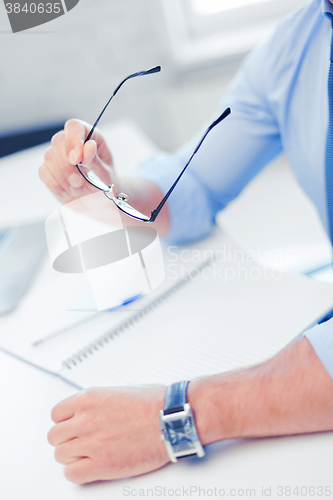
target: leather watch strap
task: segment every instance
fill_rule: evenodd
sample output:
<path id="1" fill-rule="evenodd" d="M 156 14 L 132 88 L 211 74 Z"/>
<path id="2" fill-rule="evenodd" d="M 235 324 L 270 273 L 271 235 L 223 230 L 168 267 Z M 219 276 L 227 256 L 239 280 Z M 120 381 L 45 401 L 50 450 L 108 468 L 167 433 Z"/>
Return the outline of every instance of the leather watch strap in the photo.
<path id="1" fill-rule="evenodd" d="M 197 433 L 193 414 L 190 406 L 187 400 L 187 391 L 189 380 L 175 383 L 168 387 L 166 393 L 164 410 L 161 410 L 159 415 L 161 428 L 163 434 L 162 436 L 165 442 L 170 458 L 174 462 L 182 458 L 187 458 L 196 456 L 201 457 L 205 454 L 201 444 Z"/>
<path id="2" fill-rule="evenodd" d="M 175 383 L 168 387 L 165 398 L 165 404 L 164 411 L 166 415 L 166 411 L 171 414 L 170 408 L 180 406 L 183 408 L 185 403 L 187 403 L 187 388 L 190 381 L 184 381 Z"/>

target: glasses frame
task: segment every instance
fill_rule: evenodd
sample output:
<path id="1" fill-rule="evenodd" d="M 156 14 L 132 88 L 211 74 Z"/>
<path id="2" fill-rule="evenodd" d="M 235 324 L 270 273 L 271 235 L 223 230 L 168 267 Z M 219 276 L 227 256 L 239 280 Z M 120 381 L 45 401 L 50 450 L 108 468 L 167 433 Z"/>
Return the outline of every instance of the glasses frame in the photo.
<path id="1" fill-rule="evenodd" d="M 186 170 L 195 155 L 198 151 L 209 132 L 232 112 L 228 106 L 223 112 L 207 129 L 203 136 L 177 178 L 159 204 L 155 209 L 151 211 L 151 216 L 149 217 L 137 211 L 127 203 L 128 197 L 125 193 L 121 193 L 116 197 L 114 196 L 113 191 L 114 185 L 107 186 L 105 183 L 107 189 L 103 189 L 95 184 L 84 175 L 80 168 L 80 165 L 85 166 L 80 163 L 76 165 L 77 169 L 87 182 L 96 188 L 102 191 L 107 198 L 114 202 L 118 209 L 127 215 L 135 219 L 148 223 L 153 223 L 156 219 L 166 202 Z M 156 66 L 147 70 L 134 73 L 126 77 L 116 88 L 95 122 L 88 134 L 83 144 L 90 140 L 102 116 L 113 98 L 117 93 L 124 83 L 128 80 L 139 76 L 143 76 L 159 72 L 161 71 L 161 66 Z M 127 205 L 130 209 L 138 213 L 141 216 L 136 216 L 128 213 L 125 209 Z"/>

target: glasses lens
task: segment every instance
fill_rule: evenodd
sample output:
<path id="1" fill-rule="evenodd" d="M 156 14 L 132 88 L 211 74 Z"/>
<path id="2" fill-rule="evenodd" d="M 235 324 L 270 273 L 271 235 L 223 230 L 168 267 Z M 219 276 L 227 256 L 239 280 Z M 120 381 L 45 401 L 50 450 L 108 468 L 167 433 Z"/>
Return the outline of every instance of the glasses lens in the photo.
<path id="1" fill-rule="evenodd" d="M 84 165 L 80 163 L 76 166 L 85 179 L 91 184 L 97 188 L 103 191 L 109 191 L 109 186 L 102 181 L 91 168 Z"/>
<path id="2" fill-rule="evenodd" d="M 104 192 L 105 196 L 113 201 L 118 208 L 123 212 L 129 216 L 136 219 L 146 222 L 147 222 L 151 219 L 150 218 L 136 210 L 125 201 L 114 197 L 111 197 L 108 193 Z"/>

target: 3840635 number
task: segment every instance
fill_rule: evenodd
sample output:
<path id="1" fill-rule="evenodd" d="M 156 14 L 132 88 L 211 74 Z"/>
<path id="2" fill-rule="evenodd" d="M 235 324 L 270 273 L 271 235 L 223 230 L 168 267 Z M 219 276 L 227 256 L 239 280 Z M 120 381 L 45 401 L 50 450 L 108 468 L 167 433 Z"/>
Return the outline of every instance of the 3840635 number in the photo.
<path id="1" fill-rule="evenodd" d="M 51 2 L 45 3 L 41 2 L 37 3 L 26 3 L 22 6 L 17 2 L 15 3 L 5 3 L 5 7 L 8 14 L 13 14 L 11 13 L 17 14 L 22 12 L 26 14 L 44 14 L 42 13 L 52 14 L 50 13 L 59 14 L 61 11 L 61 4 L 60 2 L 52 4 Z"/>
<path id="2" fill-rule="evenodd" d="M 299 486 L 295 487 L 287 486 L 277 486 L 277 496 L 289 497 L 317 497 L 315 498 L 322 497 L 327 497 L 332 495 L 332 490 L 330 486 L 312 486 L 306 487 L 308 486 Z"/>

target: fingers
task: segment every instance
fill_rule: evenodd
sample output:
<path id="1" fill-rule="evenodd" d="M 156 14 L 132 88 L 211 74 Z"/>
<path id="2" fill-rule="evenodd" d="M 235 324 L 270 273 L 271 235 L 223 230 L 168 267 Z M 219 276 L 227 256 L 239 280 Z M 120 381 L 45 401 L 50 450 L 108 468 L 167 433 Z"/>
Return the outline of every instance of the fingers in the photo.
<path id="1" fill-rule="evenodd" d="M 54 451 L 54 456 L 56 461 L 62 465 L 66 465 L 85 456 L 82 449 L 82 442 L 79 438 L 74 438 L 70 440 L 58 445 Z"/>
<path id="2" fill-rule="evenodd" d="M 64 135 L 63 132 L 58 132 L 52 139 L 53 147 L 49 148 L 45 153 L 44 157 L 45 163 L 44 163 L 52 175 L 61 187 L 70 194 L 70 185 L 61 167 L 66 162 L 66 158 L 60 155 L 61 151 L 56 154 L 56 148 L 60 149 L 62 144 Z"/>
<path id="3" fill-rule="evenodd" d="M 45 163 L 39 170 L 39 174 L 40 178 L 53 193 L 61 202 L 65 203 L 70 200 L 70 196 L 68 192 L 69 191 L 64 190 L 62 186 L 59 183 L 54 177 L 46 165 Z"/>
<path id="4" fill-rule="evenodd" d="M 79 197 L 96 191 L 96 189 L 87 182 L 77 169 L 76 164 L 83 162 L 94 171 L 108 186 L 111 182 L 110 174 L 114 174 L 112 167 L 112 158 L 104 139 L 98 131 L 94 131 L 92 139 L 85 144 L 84 143 L 91 127 L 90 125 L 78 120 L 68 120 L 63 130 L 54 135 L 51 141 L 51 147 L 45 152 L 44 164 L 40 170 L 40 177 L 60 201 L 67 202 Z"/>
<path id="5" fill-rule="evenodd" d="M 55 446 L 55 457 L 58 462 L 65 465 L 65 475 L 70 481 L 80 484 L 102 479 L 113 479 L 141 474 L 160 467 L 168 462 L 168 456 L 164 445 L 159 438 L 160 432 L 156 416 L 162 404 L 166 389 L 162 387 L 143 389 L 135 388 L 92 388 L 81 391 L 61 402 L 52 411 L 52 420 L 57 423 L 49 433 L 49 442 Z"/>
<path id="6" fill-rule="evenodd" d="M 98 152 L 97 143 L 93 140 L 89 140 L 84 146 L 82 163 L 86 166 L 90 167 L 97 175 L 97 176 L 107 184 L 109 184 L 110 180 L 110 172 L 106 168 L 104 163 L 99 156 Z"/>
<path id="7" fill-rule="evenodd" d="M 53 426 L 50 430 L 47 435 L 47 439 L 50 445 L 55 447 L 61 444 L 71 440 L 78 437 L 76 430 L 76 422 L 74 422 L 74 417 L 69 419 L 61 422 Z"/>
<path id="8" fill-rule="evenodd" d="M 70 481 L 76 484 L 82 484 L 90 482 L 101 479 L 98 475 L 94 462 L 90 457 L 86 457 L 69 463 L 65 468 L 65 477 Z"/>
<path id="9" fill-rule="evenodd" d="M 99 475 L 98 467 L 93 459 L 84 455 L 85 452 L 84 445 L 80 439 L 75 438 L 60 445 L 55 449 L 54 455 L 57 462 L 65 466 L 65 476 L 70 481 L 77 484 L 81 484 L 93 481 L 99 479 L 103 479 Z"/>
<path id="10" fill-rule="evenodd" d="M 65 136 L 66 154 L 71 164 L 74 165 L 83 161 L 83 148 L 85 140 L 89 133 L 91 126 L 85 122 L 71 119 L 67 121 L 64 128 Z M 109 150 L 103 137 L 97 129 L 95 129 L 91 139 L 95 141 L 102 162 L 106 163 L 108 165 L 112 165 L 112 158 Z"/>
<path id="11" fill-rule="evenodd" d="M 63 188 L 71 194 L 70 186 L 76 188 L 83 186 L 84 180 L 77 170 L 75 163 L 71 165 L 66 149 L 66 135 L 64 131 L 60 131 L 52 137 L 51 144 L 52 148 L 51 149 L 52 155 L 45 155 L 45 163 L 56 179 Z M 83 155 L 83 144 L 82 142 L 80 158 L 82 159 Z"/>
<path id="12" fill-rule="evenodd" d="M 65 124 L 64 128 L 65 138 L 65 151 L 71 165 L 75 165 L 81 162 L 83 157 L 83 147 L 85 139 L 89 132 L 88 128 L 84 122 L 77 120 L 68 120 Z"/>
<path id="13" fill-rule="evenodd" d="M 65 421 L 73 417 L 75 413 L 75 397 L 70 397 L 62 401 L 52 408 L 51 413 L 51 417 L 53 422 L 57 424 L 61 422 Z"/>

